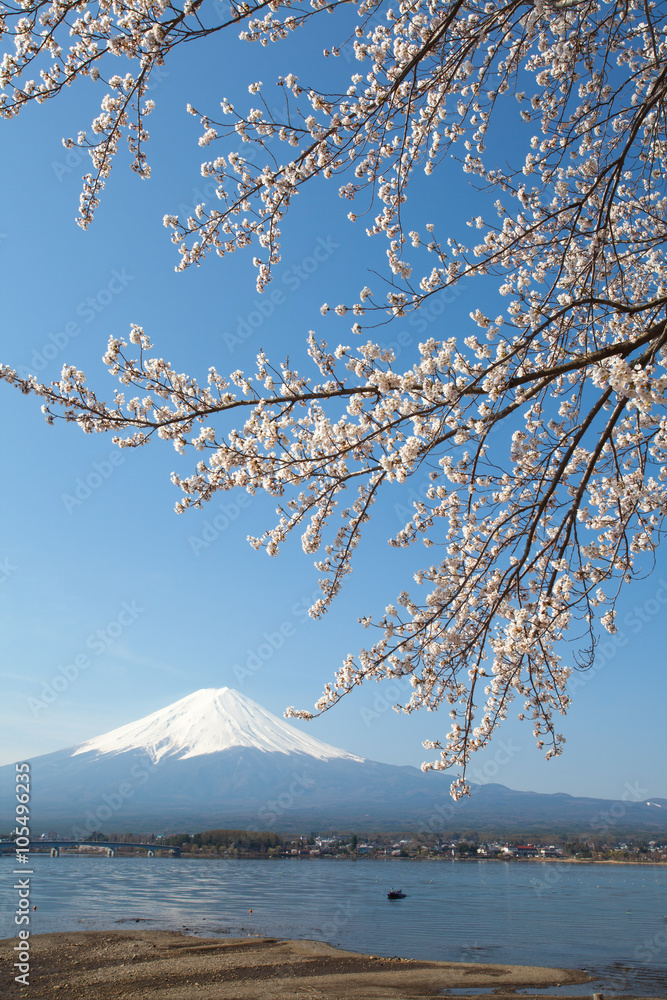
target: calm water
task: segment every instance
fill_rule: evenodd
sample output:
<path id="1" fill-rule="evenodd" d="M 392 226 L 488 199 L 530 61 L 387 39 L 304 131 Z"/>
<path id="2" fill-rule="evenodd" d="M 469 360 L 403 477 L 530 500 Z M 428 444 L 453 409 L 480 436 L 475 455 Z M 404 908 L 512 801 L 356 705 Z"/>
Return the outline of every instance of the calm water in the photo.
<path id="1" fill-rule="evenodd" d="M 133 927 L 185 930 L 197 934 L 242 936 L 252 934 L 290 938 L 314 938 L 366 953 L 438 960 L 496 962 L 581 968 L 604 975 L 604 990 L 667 997 L 667 867 L 587 864 L 369 860 L 195 860 L 168 858 L 49 857 L 32 855 L 31 902 L 39 907 L 33 915 L 32 932 Z M 13 858 L 0 859 L 3 899 L 13 900 Z M 0 937 L 14 936 L 13 913 L 6 907 L 0 919 Z M 405 900 L 388 901 L 385 893 L 393 886 L 408 894 Z M 580 991 L 591 995 L 591 985 Z"/>

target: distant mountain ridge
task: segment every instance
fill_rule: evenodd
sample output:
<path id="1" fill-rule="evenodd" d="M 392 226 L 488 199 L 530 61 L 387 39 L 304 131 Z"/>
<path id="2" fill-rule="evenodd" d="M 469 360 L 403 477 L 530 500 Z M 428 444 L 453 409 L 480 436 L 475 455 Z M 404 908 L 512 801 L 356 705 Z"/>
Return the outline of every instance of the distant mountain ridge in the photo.
<path id="1" fill-rule="evenodd" d="M 319 741 L 276 717 L 243 694 L 228 688 L 200 690 L 146 717 L 78 745 L 31 759 L 31 816 L 34 836 L 50 828 L 64 835 L 82 836 L 94 829 L 110 832 L 168 832 L 223 827 L 298 832 L 318 830 L 412 830 L 446 835 L 473 831 L 486 835 L 586 834 L 614 838 L 632 833 L 667 837 L 667 799 L 636 800 L 640 791 L 629 788 L 618 801 L 531 792 L 517 792 L 498 784 L 472 785 L 472 796 L 456 804 L 449 798 L 449 776 L 372 761 Z M 13 829 L 14 765 L 0 767 L 1 833 Z"/>

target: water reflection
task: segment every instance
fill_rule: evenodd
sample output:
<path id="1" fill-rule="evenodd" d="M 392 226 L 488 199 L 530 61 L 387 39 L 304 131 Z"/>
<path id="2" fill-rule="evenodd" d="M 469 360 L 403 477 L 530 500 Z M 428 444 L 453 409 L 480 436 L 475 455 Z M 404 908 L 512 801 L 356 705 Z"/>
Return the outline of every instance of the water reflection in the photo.
<path id="1" fill-rule="evenodd" d="M 351 861 L 278 859 L 262 861 L 60 856 L 32 856 L 31 901 L 37 904 L 32 931 L 37 933 L 88 928 L 164 928 L 211 935 L 259 934 L 268 936 L 314 938 L 369 953 L 449 961 L 474 961 L 603 969 L 621 992 L 628 983 L 641 984 L 644 995 L 667 996 L 663 971 L 667 949 L 664 914 L 667 867 L 645 866 L 486 862 Z M 4 899 L 11 898 L 11 859 L 0 862 Z M 14 935 L 13 918 L 6 910 L 0 923 L 2 937 Z M 385 894 L 392 885 L 403 889 L 408 898 L 390 903 Z"/>

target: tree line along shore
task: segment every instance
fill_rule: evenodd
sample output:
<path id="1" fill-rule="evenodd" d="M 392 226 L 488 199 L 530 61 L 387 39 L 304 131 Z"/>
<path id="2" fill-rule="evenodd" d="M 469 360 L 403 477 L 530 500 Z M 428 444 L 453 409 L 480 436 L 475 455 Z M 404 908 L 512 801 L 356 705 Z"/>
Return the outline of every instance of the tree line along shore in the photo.
<path id="1" fill-rule="evenodd" d="M 165 835 L 128 833 L 107 835 L 102 831 L 94 831 L 77 846 L 63 848 L 63 852 L 84 853 L 103 849 L 100 844 L 113 844 L 117 853 L 131 854 L 137 850 L 132 846 L 138 844 L 150 845 L 156 850 L 189 857 L 314 858 L 346 858 L 492 860 L 515 861 L 531 860 L 552 861 L 598 861 L 634 863 L 662 863 L 667 861 L 667 839 L 649 841 L 639 837 L 607 842 L 599 838 L 515 838 L 508 840 L 479 838 L 473 831 L 446 837 L 404 833 L 385 834 L 351 833 L 321 835 L 315 832 L 300 836 L 236 829 L 216 829 L 199 832 L 187 832 Z M 42 838 L 47 842 L 71 839 L 52 832 Z"/>

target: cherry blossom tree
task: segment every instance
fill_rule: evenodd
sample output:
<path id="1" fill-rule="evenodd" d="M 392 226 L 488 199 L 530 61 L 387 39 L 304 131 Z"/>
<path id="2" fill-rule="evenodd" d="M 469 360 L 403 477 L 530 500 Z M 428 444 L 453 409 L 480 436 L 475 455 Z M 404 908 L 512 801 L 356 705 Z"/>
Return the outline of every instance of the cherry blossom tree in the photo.
<path id="1" fill-rule="evenodd" d="M 428 475 L 429 489 L 389 545 L 434 549 L 424 567 L 378 619 L 363 619 L 375 641 L 345 660 L 315 707 L 321 713 L 363 682 L 409 676 L 413 691 L 401 710 L 448 708 L 452 723 L 425 769 L 455 768 L 454 797 L 468 792 L 464 770 L 472 752 L 485 747 L 515 700 L 548 758 L 563 750 L 555 719 L 569 707 L 568 677 L 592 663 L 601 627 L 612 633 L 620 586 L 647 568 L 659 543 L 666 506 L 666 278 L 667 24 L 651 0 L 510 0 L 500 3 L 471 0 L 294 0 L 245 3 L 189 0 L 180 6 L 160 0 L 22 0 L 6 7 L 2 28 L 15 47 L 2 60 L 2 114 L 10 118 L 32 101 L 47 102 L 83 75 L 97 80 L 105 96 L 91 129 L 64 143 L 89 149 L 92 168 L 84 179 L 78 223 L 89 227 L 122 137 L 127 137 L 136 172 L 148 178 L 145 120 L 154 103 L 144 98 L 151 74 L 181 44 L 230 30 L 250 44 L 274 43 L 333 11 L 328 61 L 351 51 L 355 61 L 338 60 L 339 93 L 318 90 L 317 79 L 279 78 L 284 112 L 269 108 L 260 82 L 248 81 L 253 108 L 237 108 L 222 96 L 219 116 L 187 106 L 203 126 L 200 145 L 212 151 L 201 172 L 217 184 L 218 206 L 199 205 L 191 218 L 164 216 L 184 268 L 252 246 L 259 292 L 267 287 L 280 260 L 281 226 L 295 195 L 311 179 L 332 179 L 363 239 L 380 235 L 387 239 L 387 274 L 334 312 L 353 321 L 348 341 L 332 349 L 311 330 L 303 365 L 276 362 L 260 351 L 254 371 L 223 374 L 212 366 L 204 384 L 156 356 L 148 335 L 138 326 L 110 341 L 104 361 L 121 386 L 107 403 L 71 365 L 50 385 L 1 367 L 2 379 L 41 398 L 48 422 L 61 417 L 88 432 L 111 432 L 120 447 L 140 447 L 157 438 L 198 453 L 191 475 L 172 477 L 183 494 L 176 510 L 202 506 L 220 490 L 264 491 L 277 499 L 277 522 L 250 543 L 274 556 L 294 529 L 321 574 L 322 595 L 310 611 L 318 619 L 339 592 L 375 503 L 392 484 Z M 419 356 L 406 371 L 371 330 L 420 308 L 447 288 L 478 278 L 479 298 L 468 329 L 419 343 Z M 409 183 L 436 187 L 454 156 L 477 188 L 467 241 L 431 222 L 407 223 Z M 502 133 L 516 118 L 512 154 L 519 162 L 508 163 Z M 134 68 L 123 76 L 110 74 L 116 56 Z M 248 144 L 249 154 L 229 153 L 230 137 Z"/>

